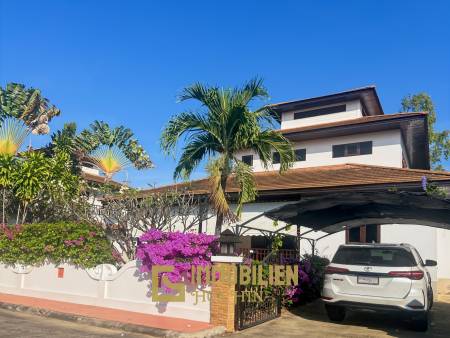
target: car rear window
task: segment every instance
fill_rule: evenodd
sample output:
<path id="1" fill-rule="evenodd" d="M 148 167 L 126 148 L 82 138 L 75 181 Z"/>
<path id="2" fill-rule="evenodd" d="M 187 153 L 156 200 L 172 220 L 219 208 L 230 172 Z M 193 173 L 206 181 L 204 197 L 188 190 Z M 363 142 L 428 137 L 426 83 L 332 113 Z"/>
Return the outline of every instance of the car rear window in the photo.
<path id="1" fill-rule="evenodd" d="M 401 248 L 390 248 L 348 247 L 344 247 L 338 249 L 331 263 L 351 265 L 366 265 L 375 266 L 398 267 L 409 267 L 417 265 L 412 254 L 406 250 Z"/>

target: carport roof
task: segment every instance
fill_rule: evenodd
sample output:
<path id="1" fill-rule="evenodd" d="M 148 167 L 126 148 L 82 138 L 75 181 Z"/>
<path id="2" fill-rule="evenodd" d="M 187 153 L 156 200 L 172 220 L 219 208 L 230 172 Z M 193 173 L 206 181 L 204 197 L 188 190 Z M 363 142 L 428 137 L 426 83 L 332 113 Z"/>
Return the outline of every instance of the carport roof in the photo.
<path id="1" fill-rule="evenodd" d="M 313 230 L 334 233 L 344 229 L 369 224 L 416 224 L 446 229 L 450 229 L 450 200 L 430 195 L 424 192 L 407 192 L 385 191 L 383 192 L 350 192 L 330 194 L 320 196 L 305 198 L 298 202 L 282 206 L 264 213 L 265 216 L 290 224 L 295 224 L 307 227 Z"/>

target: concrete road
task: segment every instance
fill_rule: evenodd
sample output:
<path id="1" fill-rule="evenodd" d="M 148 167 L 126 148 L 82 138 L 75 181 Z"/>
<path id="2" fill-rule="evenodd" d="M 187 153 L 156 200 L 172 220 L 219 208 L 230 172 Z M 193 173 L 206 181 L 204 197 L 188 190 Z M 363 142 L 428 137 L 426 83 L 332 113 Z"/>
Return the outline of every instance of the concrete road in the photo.
<path id="1" fill-rule="evenodd" d="M 320 301 L 296 308 L 291 311 L 283 311 L 281 318 L 276 319 L 254 327 L 232 334 L 229 338 L 257 337 L 261 338 L 284 337 L 315 337 L 319 338 L 328 337 L 349 337 L 353 338 L 374 337 L 394 337 L 415 338 L 438 337 L 446 338 L 450 337 L 450 303 L 442 302 L 435 303 L 431 313 L 430 329 L 425 333 L 411 331 L 409 323 L 400 319 L 394 315 L 379 314 L 371 312 L 350 312 L 344 322 L 338 324 L 330 322 L 327 317 L 321 300 Z"/>
<path id="2" fill-rule="evenodd" d="M 149 335 L 143 335 L 101 328 L 65 321 L 53 319 L 27 314 L 0 309 L 0 338 L 65 338 L 114 338 L 118 337 L 131 338 L 149 338 Z"/>

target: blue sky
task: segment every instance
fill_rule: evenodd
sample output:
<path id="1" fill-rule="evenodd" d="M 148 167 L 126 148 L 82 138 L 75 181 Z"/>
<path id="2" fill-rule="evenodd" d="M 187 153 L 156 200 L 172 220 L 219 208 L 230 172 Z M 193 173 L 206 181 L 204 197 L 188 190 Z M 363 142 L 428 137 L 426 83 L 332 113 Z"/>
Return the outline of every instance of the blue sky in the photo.
<path id="1" fill-rule="evenodd" d="M 271 95 L 270 103 L 320 95 L 375 83 L 386 114 L 400 110 L 400 100 L 405 94 L 426 91 L 432 96 L 438 111 L 438 129 L 450 128 L 450 1 L 189 1 L 47 1 L 20 1 L 0 0 L 0 85 L 17 82 L 42 89 L 44 95 L 62 110 L 62 115 L 51 123 L 53 132 L 69 121 L 77 121 L 80 130 L 97 118 L 116 126 L 122 124 L 131 128 L 148 151 L 156 165 L 155 169 L 139 172 L 130 169 L 128 173 L 132 185 L 141 187 L 171 183 L 175 161 L 160 154 L 159 139 L 162 128 L 171 116 L 186 109 L 189 105 L 176 103 L 176 96 L 184 87 L 197 81 L 224 86 L 238 85 L 256 75 L 263 77 Z M 34 137 L 33 144 L 45 143 L 49 139 Z M 203 176 L 203 167 L 194 176 Z"/>

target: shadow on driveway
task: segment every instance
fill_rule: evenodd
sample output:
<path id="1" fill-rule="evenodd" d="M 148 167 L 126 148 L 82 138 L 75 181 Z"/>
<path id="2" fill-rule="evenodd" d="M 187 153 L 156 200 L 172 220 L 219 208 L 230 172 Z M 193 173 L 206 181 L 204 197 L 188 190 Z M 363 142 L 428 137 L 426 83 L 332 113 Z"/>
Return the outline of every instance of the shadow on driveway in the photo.
<path id="1" fill-rule="evenodd" d="M 301 336 L 306 337 L 406 337 L 450 337 L 450 303 L 436 302 L 433 307 L 430 318 L 430 329 L 426 332 L 416 332 L 411 330 L 409 322 L 398 318 L 391 314 L 383 314 L 371 312 L 354 311 L 349 311 L 345 320 L 341 323 L 334 323 L 329 321 L 326 315 L 323 303 L 321 300 L 283 312 L 281 318 L 260 325 L 234 334 L 239 337 L 297 337 Z"/>

